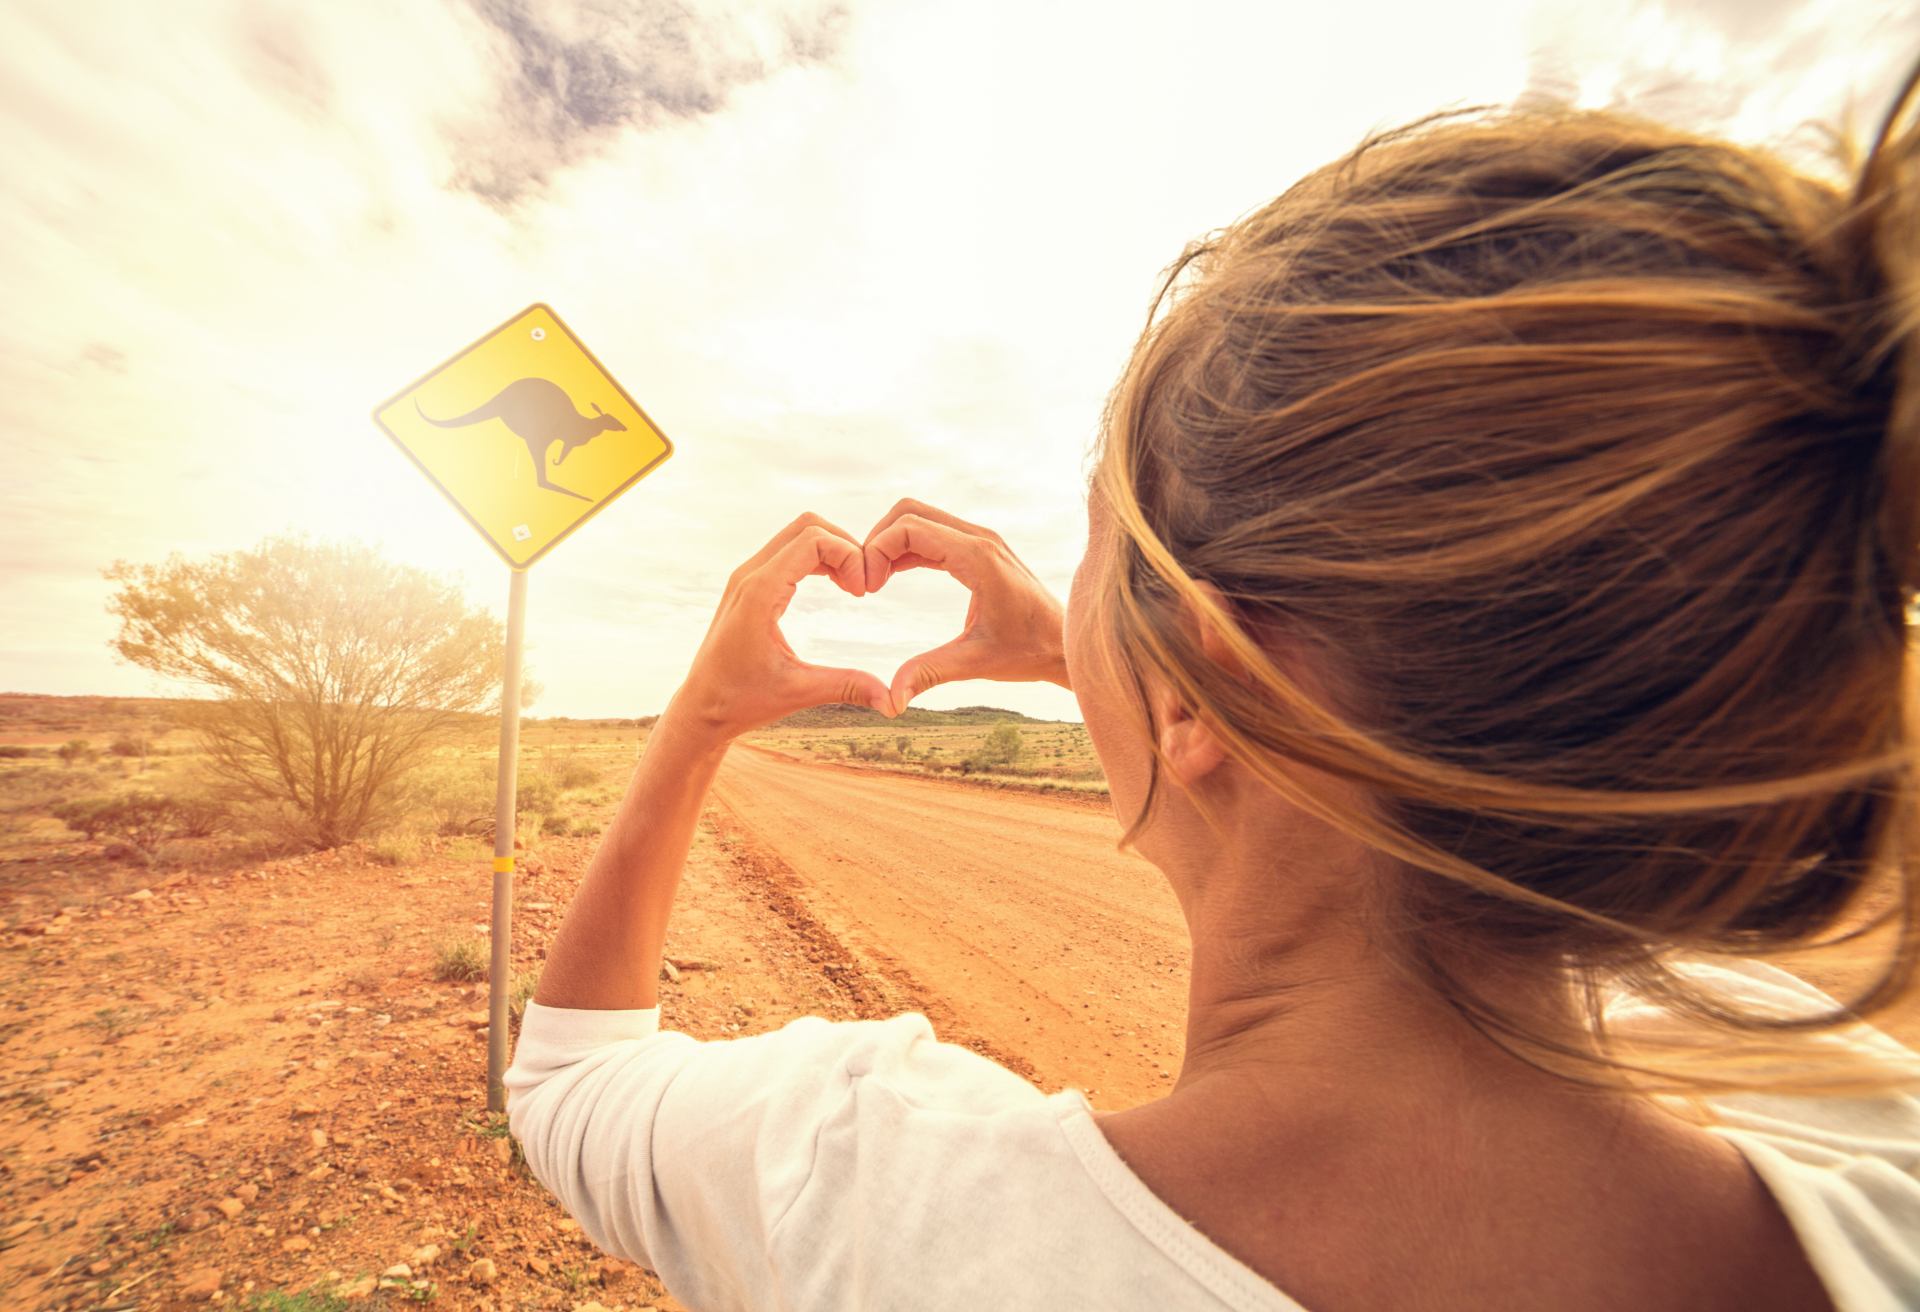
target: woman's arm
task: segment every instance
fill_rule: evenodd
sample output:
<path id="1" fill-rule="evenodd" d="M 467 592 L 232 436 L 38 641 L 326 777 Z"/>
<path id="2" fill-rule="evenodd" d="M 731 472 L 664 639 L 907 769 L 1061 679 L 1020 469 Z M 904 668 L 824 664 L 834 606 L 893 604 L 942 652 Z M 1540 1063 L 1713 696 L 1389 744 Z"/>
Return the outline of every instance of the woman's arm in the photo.
<path id="1" fill-rule="evenodd" d="M 547 1007 L 612 1010 L 656 1007 L 661 955 L 672 904 L 704 798 L 730 742 L 675 715 L 671 704 L 653 727 L 627 791 L 550 948 L 533 1000 Z"/>
<path id="2" fill-rule="evenodd" d="M 732 574 L 687 677 L 655 724 L 613 824 L 603 838 L 550 950 L 533 999 L 543 1007 L 610 1010 L 652 1009 L 658 1002 L 657 980 L 671 906 L 705 796 L 732 739 L 794 711 L 832 701 L 862 702 L 891 715 L 887 687 L 864 671 L 813 666 L 798 659 L 777 626 L 801 579 L 822 573 L 855 597 L 865 593 L 863 549 L 842 530 L 810 512 L 797 518 Z"/>

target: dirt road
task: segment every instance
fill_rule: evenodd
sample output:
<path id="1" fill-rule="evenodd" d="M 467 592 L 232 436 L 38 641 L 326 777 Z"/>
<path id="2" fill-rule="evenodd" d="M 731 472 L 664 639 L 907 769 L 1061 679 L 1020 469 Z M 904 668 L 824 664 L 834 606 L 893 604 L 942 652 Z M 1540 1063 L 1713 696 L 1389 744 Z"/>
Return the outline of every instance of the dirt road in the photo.
<path id="1" fill-rule="evenodd" d="M 1120 830 L 1104 797 L 1070 800 L 797 759 L 743 742 L 732 749 L 715 785 L 708 815 L 736 863 L 756 868 L 781 897 L 780 915 L 817 921 L 808 930 L 845 954 L 883 996 L 852 999 L 857 1014 L 883 1014 L 908 1006 L 927 1012 L 937 1032 L 988 1053 L 1048 1090 L 1076 1084 L 1101 1107 L 1127 1107 L 1167 1093 L 1179 1068 L 1186 1003 L 1187 937 L 1177 904 L 1159 872 L 1142 858 L 1113 850 Z M 1774 960 L 1838 997 L 1851 997 L 1879 967 L 1889 945 L 1878 933 L 1848 948 L 1778 955 Z M 1875 1023 L 1909 1045 L 1920 1046 L 1920 1004 L 1876 1016 Z"/>
<path id="2" fill-rule="evenodd" d="M 1120 831 L 1104 798 L 1090 804 L 792 760 L 773 750 L 736 743 L 717 778 L 711 805 L 722 831 L 775 873 L 850 954 L 922 1005 L 943 1037 L 988 1039 L 995 1054 L 1045 1088 L 1078 1085 L 1100 1106 L 1126 1107 L 1167 1091 L 1177 1073 L 1185 1011 L 1188 942 L 1178 906 L 1160 873 L 1142 858 L 1113 850 Z"/>

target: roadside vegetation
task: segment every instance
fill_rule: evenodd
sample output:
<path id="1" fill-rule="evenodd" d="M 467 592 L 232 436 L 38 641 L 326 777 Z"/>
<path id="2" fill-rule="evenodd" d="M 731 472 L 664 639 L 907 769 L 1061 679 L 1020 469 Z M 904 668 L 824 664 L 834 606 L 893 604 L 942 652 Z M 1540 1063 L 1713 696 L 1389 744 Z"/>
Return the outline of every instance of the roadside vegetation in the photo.
<path id="1" fill-rule="evenodd" d="M 121 624 L 109 645 L 123 661 L 204 693 L 179 707 L 191 731 L 201 780 L 233 800 L 277 806 L 285 829 L 319 848 L 338 847 L 403 816 L 406 776 L 441 747 L 458 741 L 476 713 L 497 706 L 503 639 L 501 621 L 466 602 L 456 583 L 385 558 L 369 546 L 286 537 L 195 561 L 176 555 L 159 564 L 115 563 L 104 575 L 118 586 L 108 605 Z M 107 749 L 117 755 L 145 757 L 150 743 L 137 735 L 121 735 Z M 86 750 L 77 739 L 61 752 Z"/>
<path id="2" fill-rule="evenodd" d="M 279 802 L 223 789 L 192 726 L 192 706 L 180 701 L 0 694 L 0 864 L 16 864 L 16 876 L 79 886 L 92 871 L 124 869 L 114 883 L 145 883 L 154 875 L 187 870 L 216 873 L 314 849 L 317 842 L 301 818 Z M 490 855 L 493 836 L 497 723 L 476 713 L 393 782 L 386 815 L 348 845 L 397 870 L 448 855 L 483 863 Z M 635 719 L 589 721 L 527 719 L 522 729 L 517 840 L 524 853 L 559 838 L 592 838 L 608 803 L 615 801 L 646 738 L 646 725 Z M 116 754 L 108 745 L 137 733 L 142 752 Z"/>
<path id="3" fill-rule="evenodd" d="M 1038 720 L 998 708 L 970 707 L 941 712 L 914 708 L 892 721 L 862 706 L 820 707 L 788 718 L 747 736 L 747 741 L 808 760 L 839 761 L 917 774 L 969 778 L 985 784 L 1015 782 L 1045 790 L 1105 793 L 1105 776 L 1082 723 Z"/>

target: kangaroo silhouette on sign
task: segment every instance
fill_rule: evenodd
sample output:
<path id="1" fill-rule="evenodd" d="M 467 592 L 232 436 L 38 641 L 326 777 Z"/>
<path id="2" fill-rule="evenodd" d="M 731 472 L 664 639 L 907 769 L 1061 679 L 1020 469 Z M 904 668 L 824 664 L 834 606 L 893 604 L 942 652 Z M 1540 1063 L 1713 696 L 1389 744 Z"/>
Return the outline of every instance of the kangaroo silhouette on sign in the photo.
<path id="1" fill-rule="evenodd" d="M 465 427 L 497 418 L 527 446 L 539 487 L 583 500 L 593 499 L 549 481 L 545 457 L 555 441 L 563 445 L 553 463 L 556 469 L 572 449 L 607 431 L 626 431 L 626 426 L 593 403 L 593 415 L 580 414 L 568 394 L 558 385 L 542 377 L 528 377 L 515 380 L 482 405 L 460 416 L 442 420 L 426 414 L 415 398 L 415 408 L 426 422 L 442 428 Z"/>

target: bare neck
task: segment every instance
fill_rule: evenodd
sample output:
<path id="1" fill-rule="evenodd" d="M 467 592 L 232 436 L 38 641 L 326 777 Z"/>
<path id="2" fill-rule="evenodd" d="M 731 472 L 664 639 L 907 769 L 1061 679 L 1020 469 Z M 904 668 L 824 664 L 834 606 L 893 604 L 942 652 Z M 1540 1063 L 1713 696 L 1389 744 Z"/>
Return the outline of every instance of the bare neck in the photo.
<path id="1" fill-rule="evenodd" d="M 1231 823 L 1217 836 L 1189 812 L 1156 855 L 1176 893 L 1188 924 L 1191 952 L 1185 1055 L 1177 1089 L 1241 1072 L 1267 1077 L 1277 1070 L 1350 1089 L 1389 1081 L 1396 1086 L 1512 1082 L 1543 1090 L 1564 1084 L 1512 1057 L 1471 1027 L 1458 1012 L 1394 962 L 1379 909 L 1390 895 L 1384 863 L 1353 840 L 1299 816 L 1271 818 L 1263 822 Z M 1580 1030 L 1572 992 L 1562 980 L 1510 969 L 1497 976 L 1489 965 L 1475 983 L 1544 1026 Z"/>

